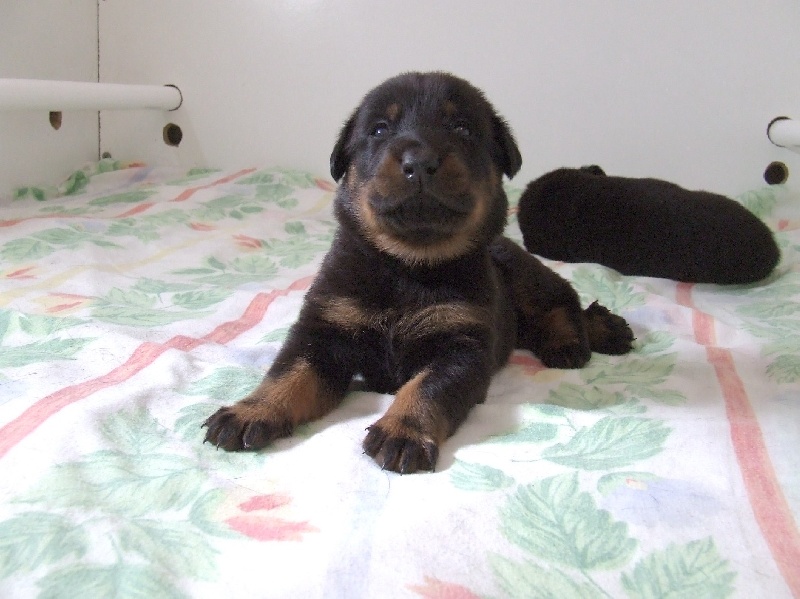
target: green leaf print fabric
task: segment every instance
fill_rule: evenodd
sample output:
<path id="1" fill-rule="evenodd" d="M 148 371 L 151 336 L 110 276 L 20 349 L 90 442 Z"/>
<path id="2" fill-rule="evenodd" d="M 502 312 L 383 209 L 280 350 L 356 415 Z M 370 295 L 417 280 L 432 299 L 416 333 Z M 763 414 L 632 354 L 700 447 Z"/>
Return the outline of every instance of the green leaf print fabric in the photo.
<path id="1" fill-rule="evenodd" d="M 721 287 L 625 276 L 598 265 L 546 263 L 574 283 L 584 304 L 597 300 L 628 319 L 636 335 L 635 351 L 625 357 L 595 356 L 582 370 L 548 370 L 530 353 L 518 352 L 492 382 L 487 399 L 442 448 L 438 472 L 404 477 L 382 471 L 359 449 L 365 430 L 390 404 L 393 396 L 354 391 L 334 413 L 257 453 L 228 453 L 203 444 L 202 423 L 215 409 L 243 397 L 257 385 L 283 342 L 336 229 L 331 207 L 336 184 L 308 173 L 275 168 L 183 169 L 104 161 L 81 168 L 58 187 L 21 187 L 0 197 L 0 597 L 177 598 L 211 597 L 644 598 L 800 597 L 800 335 L 800 192 L 781 186 L 743 191 L 739 200 L 773 228 L 784 258 L 770 279 L 751 286 Z M 512 207 L 508 234 L 519 240 Z M 520 189 L 508 187 L 514 202 Z"/>

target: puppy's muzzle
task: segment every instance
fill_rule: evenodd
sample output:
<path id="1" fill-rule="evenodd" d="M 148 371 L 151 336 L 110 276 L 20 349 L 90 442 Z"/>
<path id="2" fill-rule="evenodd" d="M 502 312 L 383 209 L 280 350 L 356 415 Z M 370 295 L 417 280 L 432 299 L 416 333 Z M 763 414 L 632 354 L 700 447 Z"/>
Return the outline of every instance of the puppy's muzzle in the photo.
<path id="1" fill-rule="evenodd" d="M 475 204 L 466 167 L 449 147 L 441 147 L 418 140 L 401 139 L 385 152 L 373 189 L 368 200 L 373 213 L 385 228 L 398 238 L 411 243 L 426 244 L 440 241 L 454 233 L 471 213 Z"/>
<path id="2" fill-rule="evenodd" d="M 384 167 L 377 177 L 382 180 L 380 196 L 373 198 L 375 211 L 387 216 L 398 211 L 425 212 L 438 213 L 441 217 L 458 218 L 468 215 L 473 207 L 466 168 L 447 150 L 441 151 L 427 143 L 412 143 L 393 148 L 384 158 Z"/>

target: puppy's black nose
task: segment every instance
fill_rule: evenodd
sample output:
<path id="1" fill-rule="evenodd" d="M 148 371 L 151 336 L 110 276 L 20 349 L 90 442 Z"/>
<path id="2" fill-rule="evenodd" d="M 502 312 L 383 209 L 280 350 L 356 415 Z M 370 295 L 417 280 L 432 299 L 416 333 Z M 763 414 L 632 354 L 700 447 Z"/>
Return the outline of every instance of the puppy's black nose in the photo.
<path id="1" fill-rule="evenodd" d="M 440 160 L 437 154 L 429 149 L 421 147 L 413 147 L 405 150 L 402 155 L 401 162 L 402 171 L 407 180 L 414 182 L 423 182 L 436 173 L 440 164 Z"/>

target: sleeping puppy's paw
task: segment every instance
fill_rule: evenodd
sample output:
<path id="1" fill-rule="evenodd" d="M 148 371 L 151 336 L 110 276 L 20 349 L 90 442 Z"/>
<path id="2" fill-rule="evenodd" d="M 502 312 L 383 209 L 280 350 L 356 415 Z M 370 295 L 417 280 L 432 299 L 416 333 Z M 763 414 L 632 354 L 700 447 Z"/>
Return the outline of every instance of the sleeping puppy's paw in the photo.
<path id="1" fill-rule="evenodd" d="M 374 459 L 382 469 L 389 470 L 403 474 L 413 473 L 421 470 L 426 471 L 433 471 L 438 458 L 438 447 L 433 439 L 424 435 L 414 427 L 408 426 L 387 426 L 385 416 L 367 429 L 368 433 L 362 444 L 365 453 Z"/>
<path id="2" fill-rule="evenodd" d="M 205 436 L 204 442 L 209 442 L 228 451 L 251 450 L 262 449 L 277 438 L 289 436 L 293 430 L 289 419 L 253 419 L 253 410 L 247 408 L 245 402 L 241 402 L 233 406 L 221 408 L 206 420 L 202 426 L 208 429 Z"/>
<path id="3" fill-rule="evenodd" d="M 625 319 L 611 312 L 606 308 L 595 301 L 584 312 L 584 319 L 592 351 L 610 355 L 621 355 L 630 352 L 635 338 L 633 333 Z"/>

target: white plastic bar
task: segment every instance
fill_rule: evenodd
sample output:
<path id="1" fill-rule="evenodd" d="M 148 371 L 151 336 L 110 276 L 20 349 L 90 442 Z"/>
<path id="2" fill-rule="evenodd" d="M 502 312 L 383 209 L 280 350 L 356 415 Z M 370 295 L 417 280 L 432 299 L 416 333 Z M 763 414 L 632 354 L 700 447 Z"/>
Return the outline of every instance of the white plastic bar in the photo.
<path id="1" fill-rule="evenodd" d="M 775 118 L 769 125 L 767 132 L 768 137 L 773 144 L 794 150 L 800 150 L 800 121 L 795 120 L 783 117 Z"/>
<path id="2" fill-rule="evenodd" d="M 0 111 L 40 110 L 49 111 L 91 110 L 148 109 L 175 110 L 180 106 L 182 99 L 180 89 L 171 85 L 137 85 L 85 82 L 23 79 L 0 79 Z"/>

